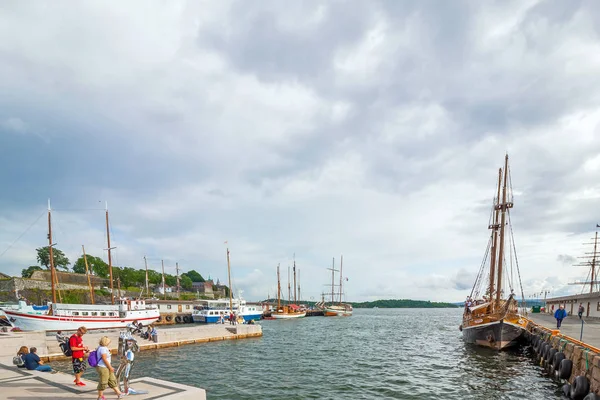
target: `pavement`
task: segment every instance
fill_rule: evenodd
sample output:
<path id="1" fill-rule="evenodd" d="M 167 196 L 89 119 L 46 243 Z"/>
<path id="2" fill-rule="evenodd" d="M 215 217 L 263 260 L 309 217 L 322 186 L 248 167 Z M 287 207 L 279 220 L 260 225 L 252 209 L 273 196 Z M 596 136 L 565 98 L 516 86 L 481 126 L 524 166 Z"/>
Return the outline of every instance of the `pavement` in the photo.
<path id="1" fill-rule="evenodd" d="M 575 339 L 579 340 L 582 332 L 582 322 L 583 320 L 583 333 L 581 341 L 599 349 L 600 347 L 600 319 L 596 318 L 588 318 L 584 317 L 581 321 L 576 315 L 572 316 L 570 315 L 562 321 L 561 329 L 559 329 L 561 334 L 569 336 Z M 556 329 L 556 320 L 552 315 L 545 313 L 530 313 L 528 316 L 532 321 L 550 329 Z"/>
<path id="2" fill-rule="evenodd" d="M 54 373 L 24 370 L 8 363 L 5 357 L 0 362 L 0 381 L 1 393 L 0 398 L 8 400 L 39 399 L 65 400 L 70 399 L 97 399 L 96 382 L 85 379 L 87 386 L 79 387 L 74 385 L 72 375 L 59 372 Z M 202 389 L 148 377 L 144 377 L 130 381 L 130 387 L 140 391 L 145 390 L 148 394 L 131 395 L 126 398 L 146 400 L 162 399 L 167 400 L 185 399 L 206 400 L 206 392 Z M 117 397 L 111 389 L 107 389 L 104 394 L 108 399 Z"/>

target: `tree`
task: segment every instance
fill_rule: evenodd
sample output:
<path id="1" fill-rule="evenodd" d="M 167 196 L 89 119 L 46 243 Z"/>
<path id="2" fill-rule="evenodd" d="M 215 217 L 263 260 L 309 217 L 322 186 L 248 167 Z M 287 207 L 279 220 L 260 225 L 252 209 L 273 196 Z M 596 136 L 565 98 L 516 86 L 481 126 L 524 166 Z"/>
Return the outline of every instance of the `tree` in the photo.
<path id="1" fill-rule="evenodd" d="M 87 255 L 88 269 L 89 267 L 90 272 L 99 277 L 105 278 L 109 278 L 109 267 L 101 258 L 90 255 Z M 77 273 L 82 273 L 83 275 L 86 271 L 84 257 L 80 256 L 73 266 L 73 271 Z"/>
<path id="2" fill-rule="evenodd" d="M 192 289 L 193 283 L 191 279 L 187 275 L 183 274 L 180 280 L 181 287 L 184 289 L 188 290 Z"/>
<path id="3" fill-rule="evenodd" d="M 54 247 L 53 252 L 53 259 L 55 268 L 61 268 L 68 271 L 68 266 L 70 262 L 66 255 L 60 250 Z M 50 263 L 49 248 L 47 247 L 36 248 L 37 254 L 37 260 L 40 264 L 50 270 Z"/>
<path id="4" fill-rule="evenodd" d="M 25 278 L 30 278 L 34 271 L 43 270 L 40 266 L 34 265 L 22 270 L 22 277 Z"/>
<path id="5" fill-rule="evenodd" d="M 186 275 L 190 278 L 192 282 L 205 282 L 205 279 L 199 273 L 194 270 L 190 270 L 190 271 L 185 273 L 184 275 Z"/>

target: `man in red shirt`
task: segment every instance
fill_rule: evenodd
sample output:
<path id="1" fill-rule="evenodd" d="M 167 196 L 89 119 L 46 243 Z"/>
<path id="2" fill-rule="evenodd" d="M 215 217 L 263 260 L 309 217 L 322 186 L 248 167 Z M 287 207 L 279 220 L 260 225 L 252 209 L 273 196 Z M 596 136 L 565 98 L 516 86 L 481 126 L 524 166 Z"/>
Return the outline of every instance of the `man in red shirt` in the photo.
<path id="1" fill-rule="evenodd" d="M 89 351 L 88 347 L 83 345 L 82 336 L 87 333 L 87 329 L 83 326 L 78 328 L 77 332 L 70 337 L 69 342 L 70 347 L 72 351 L 72 359 L 73 369 L 75 376 L 75 381 L 74 381 L 77 386 L 85 386 L 86 384 L 80 380 L 81 376 L 86 370 L 86 363 L 84 359 L 84 353 L 90 352 Z"/>

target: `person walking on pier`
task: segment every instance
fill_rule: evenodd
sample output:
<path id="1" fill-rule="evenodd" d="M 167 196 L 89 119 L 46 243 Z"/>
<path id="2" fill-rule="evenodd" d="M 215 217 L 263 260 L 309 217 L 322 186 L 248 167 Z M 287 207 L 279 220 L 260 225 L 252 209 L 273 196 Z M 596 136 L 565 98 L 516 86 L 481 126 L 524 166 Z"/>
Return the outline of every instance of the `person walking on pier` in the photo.
<path id="1" fill-rule="evenodd" d="M 582 316 L 585 311 L 585 309 L 581 302 L 579 305 L 578 312 L 579 319 L 582 319 Z"/>
<path id="2" fill-rule="evenodd" d="M 108 347 L 111 341 L 107 336 L 103 336 L 99 341 L 99 346 L 96 351 L 98 359 L 98 364 L 96 367 L 99 377 L 99 381 L 97 386 L 98 396 L 98 400 L 105 400 L 103 393 L 109 386 L 117 395 L 120 400 L 123 396 L 123 395 L 119 388 L 118 382 L 115 375 L 115 370 L 111 363 L 111 353 Z"/>
<path id="3" fill-rule="evenodd" d="M 85 386 L 86 384 L 80 380 L 82 375 L 85 371 L 87 366 L 84 357 L 84 353 L 90 352 L 89 351 L 88 347 L 83 345 L 82 336 L 87 333 L 87 329 L 84 325 L 78 328 L 77 332 L 70 337 L 69 342 L 70 347 L 72 351 L 72 361 L 73 369 L 75 376 L 74 383 L 78 386 Z"/>
<path id="4" fill-rule="evenodd" d="M 567 314 L 566 309 L 565 311 L 564 306 L 560 305 L 559 310 L 558 308 L 554 314 L 554 316 L 557 321 L 557 329 L 560 329 L 562 322 L 563 319 L 566 318 Z"/>

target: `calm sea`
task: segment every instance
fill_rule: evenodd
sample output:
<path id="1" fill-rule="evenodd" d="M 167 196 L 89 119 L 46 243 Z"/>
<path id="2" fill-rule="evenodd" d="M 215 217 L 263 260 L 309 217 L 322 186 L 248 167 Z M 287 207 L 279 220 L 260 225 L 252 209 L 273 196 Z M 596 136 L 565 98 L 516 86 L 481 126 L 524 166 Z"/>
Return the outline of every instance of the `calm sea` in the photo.
<path id="1" fill-rule="evenodd" d="M 458 329 L 462 309 L 357 309 L 351 318 L 313 317 L 289 321 L 262 321 L 263 338 L 201 344 L 139 353 L 133 372 L 134 377 L 150 376 L 205 388 L 209 399 L 484 399 L 560 399 L 560 388 L 544 375 L 540 367 L 534 365 L 527 348 L 508 352 L 496 352 L 464 344 Z M 61 363 L 58 369 L 67 370 L 69 364 Z M 95 371 L 89 377 L 95 380 Z"/>

